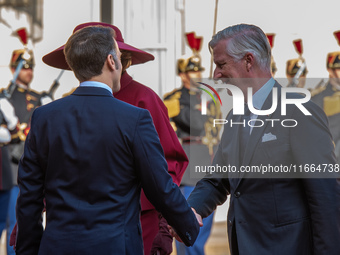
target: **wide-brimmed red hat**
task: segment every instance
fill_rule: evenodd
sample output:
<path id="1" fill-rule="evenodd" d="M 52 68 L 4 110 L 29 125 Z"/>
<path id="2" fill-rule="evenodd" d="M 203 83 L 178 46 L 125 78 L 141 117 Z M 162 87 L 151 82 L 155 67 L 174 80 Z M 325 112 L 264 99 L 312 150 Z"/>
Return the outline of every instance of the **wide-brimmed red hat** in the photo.
<path id="1" fill-rule="evenodd" d="M 128 44 L 124 43 L 124 40 L 120 31 L 117 27 L 110 24 L 99 22 L 87 22 L 89 23 L 84 23 L 77 26 L 73 31 L 73 33 L 85 27 L 94 26 L 100 26 L 111 27 L 115 32 L 115 39 L 117 43 L 120 50 L 125 50 L 131 52 L 132 60 L 132 65 L 144 63 L 154 59 L 153 55 L 142 50 L 136 48 Z M 66 61 L 63 50 L 65 45 L 64 45 L 47 54 L 42 58 L 43 62 L 50 66 L 58 68 L 63 69 L 71 70 Z"/>

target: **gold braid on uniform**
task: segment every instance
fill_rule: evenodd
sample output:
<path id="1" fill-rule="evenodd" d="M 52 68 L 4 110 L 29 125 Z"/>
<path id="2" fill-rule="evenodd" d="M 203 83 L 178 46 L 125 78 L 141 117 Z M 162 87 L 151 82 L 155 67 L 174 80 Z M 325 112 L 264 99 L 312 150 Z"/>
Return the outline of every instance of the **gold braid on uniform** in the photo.
<path id="1" fill-rule="evenodd" d="M 202 143 L 206 145 L 207 146 L 209 151 L 209 155 L 212 157 L 214 152 L 213 150 L 214 146 L 218 145 L 219 141 L 219 133 L 222 125 L 218 125 L 214 127 L 213 123 L 215 118 L 220 119 L 222 115 L 220 105 L 216 105 L 212 103 L 211 102 L 208 106 L 207 112 L 207 116 L 209 116 L 207 121 L 204 125 L 205 131 L 205 135 L 202 139 Z"/>
<path id="2" fill-rule="evenodd" d="M 177 91 L 169 98 L 165 100 L 164 101 L 165 106 L 167 107 L 168 111 L 169 118 L 172 118 L 178 116 L 180 112 L 180 104 L 179 100 L 181 97 L 182 93 L 181 91 Z M 164 99 L 165 98 L 173 93 L 175 91 L 173 91 L 164 95 Z"/>

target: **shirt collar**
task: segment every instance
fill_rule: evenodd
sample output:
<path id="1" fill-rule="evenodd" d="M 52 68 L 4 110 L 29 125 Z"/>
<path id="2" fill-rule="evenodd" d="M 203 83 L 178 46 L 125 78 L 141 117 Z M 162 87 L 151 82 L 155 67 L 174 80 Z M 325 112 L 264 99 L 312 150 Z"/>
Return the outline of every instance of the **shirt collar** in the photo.
<path id="1" fill-rule="evenodd" d="M 108 90 L 112 95 L 112 89 L 107 85 L 103 83 L 95 81 L 83 81 L 85 82 L 81 82 L 79 86 L 82 87 L 95 87 L 102 88 Z"/>
<path id="2" fill-rule="evenodd" d="M 265 101 L 272 90 L 275 84 L 275 80 L 272 78 L 270 78 L 253 96 L 252 98 L 253 100 L 253 105 L 255 109 L 261 109 Z"/>
<path id="3" fill-rule="evenodd" d="M 17 83 L 16 82 L 17 87 L 21 88 L 25 90 L 28 90 L 28 86 L 26 85 L 21 84 Z"/>

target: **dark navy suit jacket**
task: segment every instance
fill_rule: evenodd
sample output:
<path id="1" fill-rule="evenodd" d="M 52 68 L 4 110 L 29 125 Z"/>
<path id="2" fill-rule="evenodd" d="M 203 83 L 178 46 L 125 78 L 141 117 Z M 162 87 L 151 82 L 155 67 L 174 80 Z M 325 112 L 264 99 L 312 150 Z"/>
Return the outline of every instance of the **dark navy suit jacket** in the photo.
<path id="1" fill-rule="evenodd" d="M 32 117 L 30 132 L 26 141 L 24 154 L 20 162 L 18 180 L 20 192 L 17 202 L 17 220 L 18 224 L 17 247 L 17 254 L 115 254 L 120 255 L 129 254 L 134 255 L 143 254 L 143 247 L 140 222 L 140 192 L 143 187 L 146 196 L 176 230 L 186 245 L 192 245 L 198 235 L 199 227 L 195 217 L 180 191 L 167 172 L 167 166 L 159 140 L 148 111 L 129 105 L 114 98 L 110 92 L 102 88 L 86 87 L 79 87 L 73 94 L 36 109 Z M 46 200 L 46 228 L 44 232 L 40 222 L 44 196 Z"/>
<path id="2" fill-rule="evenodd" d="M 200 214 L 204 217 L 208 215 L 230 195 L 230 205 L 228 215 L 228 235 L 231 248 L 235 245 L 235 232 L 237 236 L 239 255 L 321 255 L 340 254 L 340 181 L 329 174 L 326 175 L 315 173 L 291 175 L 286 178 L 251 178 L 258 176 L 240 173 L 240 177 L 237 181 L 228 178 L 228 174 L 213 174 L 201 180 L 189 197 L 188 202 Z M 333 145 L 325 114 L 318 106 L 311 102 L 303 104 L 312 115 L 307 117 L 294 105 L 288 105 L 286 116 L 281 115 L 281 86 L 276 82 L 279 96 L 277 111 L 268 116 L 259 116 L 264 122 L 264 126 L 253 129 L 246 148 L 243 160 L 239 161 L 239 125 L 225 126 L 220 144 L 212 165 L 227 166 L 235 166 L 237 170 L 242 166 L 258 166 L 262 165 L 281 166 L 305 166 L 310 168 L 313 164 L 317 165 L 328 164 L 336 169 Z M 293 119 L 298 122 L 298 126 L 289 128 L 281 125 L 282 119 Z M 263 109 L 269 109 L 272 104 L 272 94 L 270 94 L 264 104 Z M 240 117 L 231 113 L 227 118 L 229 124 L 232 119 L 236 122 L 240 122 Z M 289 98 L 300 98 L 299 94 L 290 94 Z M 275 125 L 264 119 L 276 119 Z M 328 178 L 313 178 L 319 176 L 327 176 Z M 284 125 L 292 125 L 286 121 Z M 265 139 L 268 135 L 272 139 Z"/>

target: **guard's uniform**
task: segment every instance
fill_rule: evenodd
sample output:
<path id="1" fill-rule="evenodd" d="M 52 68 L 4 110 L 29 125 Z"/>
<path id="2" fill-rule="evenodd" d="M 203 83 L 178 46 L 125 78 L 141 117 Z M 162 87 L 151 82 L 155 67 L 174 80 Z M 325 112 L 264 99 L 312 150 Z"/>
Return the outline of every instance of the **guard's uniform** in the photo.
<path id="1" fill-rule="evenodd" d="M 26 49 L 13 50 L 10 66 L 15 70 L 18 69 L 19 64 L 23 64 L 22 68 L 16 78 L 16 84 L 11 83 L 7 89 L 8 99 L 14 109 L 14 113 L 18 119 L 17 125 L 14 132 L 12 132 L 11 142 L 7 146 L 9 154 L 12 173 L 13 186 L 11 191 L 8 209 L 8 221 L 9 223 L 7 229 L 7 254 L 14 254 L 13 248 L 9 246 L 10 234 L 14 227 L 16 221 L 15 214 L 15 209 L 16 201 L 19 191 L 17 184 L 18 163 L 24 151 L 24 145 L 30 126 L 30 120 L 35 108 L 42 105 L 43 100 L 46 103 L 52 101 L 51 98 L 43 93 L 41 94 L 30 89 L 29 87 L 32 77 L 29 78 L 23 73 L 27 71 L 23 69 L 31 69 L 33 73 L 34 63 L 33 51 Z M 20 74 L 22 74 L 25 78 L 19 82 Z M 4 93 L 5 89 L 1 92 Z"/>
<path id="2" fill-rule="evenodd" d="M 42 105 L 41 99 L 42 95 L 30 89 L 24 88 L 17 84 L 14 90 L 10 99 L 9 100 L 15 109 L 15 113 L 19 120 L 18 128 L 18 132 L 12 136 L 12 140 L 9 145 L 10 152 L 14 170 L 15 174 L 17 171 L 17 165 L 23 153 L 24 147 L 24 142 L 29 131 L 30 120 L 32 115 L 35 108 Z M 16 182 L 16 174 L 14 178 Z"/>
<path id="3" fill-rule="evenodd" d="M 287 87 L 304 87 L 305 85 L 305 79 L 308 72 L 306 65 L 305 59 L 302 56 L 303 51 L 302 40 L 298 39 L 293 41 L 294 46 L 296 51 L 299 55 L 299 57 L 294 59 L 291 59 L 287 60 L 286 65 L 286 75 L 288 79 L 289 83 L 288 83 Z"/>
<path id="4" fill-rule="evenodd" d="M 53 100 L 48 96 L 43 93 L 39 93 L 29 88 L 29 84 L 24 85 L 16 83 L 13 87 L 13 84 L 8 86 L 7 91 L 10 91 L 9 101 L 15 109 L 15 114 L 18 118 L 17 133 L 12 134 L 12 140 L 9 146 L 10 154 L 13 165 L 14 179 L 16 183 L 16 179 L 17 165 L 23 153 L 24 142 L 29 131 L 29 125 L 31 117 L 35 108 L 42 105 L 42 101 L 49 102 Z M 17 68 L 19 62 L 23 60 L 26 53 L 28 53 L 29 58 L 25 60 L 24 64 L 23 69 L 34 69 L 34 59 L 32 51 L 28 51 L 24 49 L 14 50 L 12 55 L 11 66 L 13 68 Z"/>
<path id="5" fill-rule="evenodd" d="M 35 108 L 42 105 L 41 99 L 42 95 L 35 91 L 30 89 L 20 88 L 17 84 L 10 99 L 10 101 L 14 107 L 15 109 L 16 115 L 18 116 L 20 123 L 29 123 L 30 121 L 31 116 Z"/>

